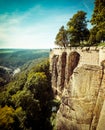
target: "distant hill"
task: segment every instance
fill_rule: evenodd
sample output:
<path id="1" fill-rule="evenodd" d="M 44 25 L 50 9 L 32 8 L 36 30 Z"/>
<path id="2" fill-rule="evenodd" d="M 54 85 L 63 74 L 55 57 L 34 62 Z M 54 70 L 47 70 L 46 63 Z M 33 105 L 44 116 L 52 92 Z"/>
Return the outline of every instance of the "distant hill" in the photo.
<path id="1" fill-rule="evenodd" d="M 30 49 L 32 50 L 28 49 L 0 49 L 0 86 L 2 86 L 8 83 L 12 77 L 13 76 L 17 73 L 21 71 L 21 72 L 30 70 L 30 68 L 32 68 L 36 64 L 44 59 L 48 58 L 49 56 L 49 50 L 47 49 Z"/>
<path id="2" fill-rule="evenodd" d="M 32 60 L 33 60 L 41 58 L 45 58 L 49 56 L 49 49 L 0 49 L 0 66 L 2 66 L 7 67 L 14 70 L 15 69 L 19 67 Z"/>

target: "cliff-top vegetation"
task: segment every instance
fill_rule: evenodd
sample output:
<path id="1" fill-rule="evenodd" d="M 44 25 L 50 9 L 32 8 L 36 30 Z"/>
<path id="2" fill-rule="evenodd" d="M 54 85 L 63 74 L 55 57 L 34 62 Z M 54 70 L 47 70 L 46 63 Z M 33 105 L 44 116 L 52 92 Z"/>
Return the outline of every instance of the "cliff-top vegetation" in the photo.
<path id="1" fill-rule="evenodd" d="M 96 46 L 100 45 L 104 46 L 105 44 L 105 1 L 103 0 L 95 0 L 95 5 L 91 19 L 92 20 L 87 20 L 86 17 L 86 12 L 82 11 L 79 11 L 75 14 L 73 16 L 68 22 L 66 28 L 63 26 L 60 28 L 58 34 L 56 36 L 55 40 L 55 44 L 62 47 L 75 46 Z M 93 27 L 89 30 L 87 27 L 87 23 L 90 22 L 92 26 Z"/>

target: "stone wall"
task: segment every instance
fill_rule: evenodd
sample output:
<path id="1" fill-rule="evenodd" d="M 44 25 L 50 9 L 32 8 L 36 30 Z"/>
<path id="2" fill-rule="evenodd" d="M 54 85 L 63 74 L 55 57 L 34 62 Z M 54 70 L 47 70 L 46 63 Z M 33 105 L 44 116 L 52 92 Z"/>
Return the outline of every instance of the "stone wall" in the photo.
<path id="1" fill-rule="evenodd" d="M 62 55 L 63 52 L 66 52 L 68 56 L 71 52 L 75 51 L 80 54 L 80 60 L 78 66 L 80 66 L 84 64 L 96 65 L 100 65 L 101 63 L 105 58 L 105 48 L 100 47 L 96 48 L 98 47 L 82 47 L 84 48 L 78 47 L 73 47 L 69 48 L 57 48 L 53 49 L 50 53 L 50 61 L 54 55 Z"/>
<path id="2" fill-rule="evenodd" d="M 105 128 L 105 76 L 105 48 L 86 47 L 84 48 L 66 48 L 68 49 L 63 48 L 57 49 L 53 49 L 50 53 L 50 68 L 52 76 L 52 87 L 56 98 L 58 98 L 61 102 L 60 108 L 59 109 L 57 113 L 56 124 L 56 129 L 59 130 L 104 130 Z"/>

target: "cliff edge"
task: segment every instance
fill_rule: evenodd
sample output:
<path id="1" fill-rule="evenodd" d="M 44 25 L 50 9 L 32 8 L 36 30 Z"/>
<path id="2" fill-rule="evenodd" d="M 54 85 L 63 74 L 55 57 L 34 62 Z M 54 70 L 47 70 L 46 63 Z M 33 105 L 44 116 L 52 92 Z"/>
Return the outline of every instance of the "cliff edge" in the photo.
<path id="1" fill-rule="evenodd" d="M 105 69 L 104 54 L 101 55 L 100 50 L 100 49 L 96 50 L 88 49 L 84 51 L 84 49 L 83 48 L 80 52 L 76 49 L 70 50 L 65 49 L 63 50 L 59 50 L 51 52 L 50 59 L 50 68 L 52 75 L 52 86 L 54 93 L 54 94 L 57 99 L 61 100 L 61 104 L 59 109 L 57 113 L 56 122 L 56 124 L 57 130 L 104 130 L 105 128 L 105 76 Z M 101 50 L 102 53 L 105 50 Z M 101 61 L 100 59 L 101 56 Z"/>

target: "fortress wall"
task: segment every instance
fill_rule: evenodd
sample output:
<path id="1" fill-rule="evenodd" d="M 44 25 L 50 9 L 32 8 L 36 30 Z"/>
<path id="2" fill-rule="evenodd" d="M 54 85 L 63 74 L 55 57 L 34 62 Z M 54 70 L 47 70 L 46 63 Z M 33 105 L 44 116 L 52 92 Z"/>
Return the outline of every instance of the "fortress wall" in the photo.
<path id="1" fill-rule="evenodd" d="M 80 66 L 84 64 L 96 65 L 100 65 L 101 61 L 103 61 L 105 58 L 105 49 L 102 49 L 94 47 L 89 47 L 91 48 L 87 47 L 82 47 L 84 48 L 78 47 L 73 47 L 69 48 L 57 48 L 53 49 L 50 53 L 50 61 L 54 55 L 58 55 L 58 56 L 62 55 L 63 52 L 66 52 L 68 57 L 70 53 L 74 51 L 75 51 L 80 54 L 80 60 L 78 66 Z"/>
<path id="2" fill-rule="evenodd" d="M 81 54 L 80 55 L 80 57 L 79 66 L 80 66 L 84 64 L 95 65 L 99 65 L 99 52 L 97 51 L 87 51 L 81 52 L 83 51 L 77 53 Z"/>
<path id="3" fill-rule="evenodd" d="M 103 62 L 103 66 L 104 67 L 100 66 L 102 61 L 105 60 L 105 48 L 87 47 L 79 48 L 81 47 L 75 48 L 71 47 L 73 48 L 61 48 L 53 49 L 50 53 L 50 68 L 52 80 L 51 79 L 52 87 L 53 91 L 56 98 L 61 101 L 61 103 L 58 111 L 57 112 L 57 121 L 56 126 L 58 130 L 64 130 L 64 129 L 68 130 L 72 130 L 76 129 L 81 130 L 103 130 L 105 127 L 105 97 L 105 62 Z M 97 66 L 92 66 L 92 65 L 96 65 Z"/>

